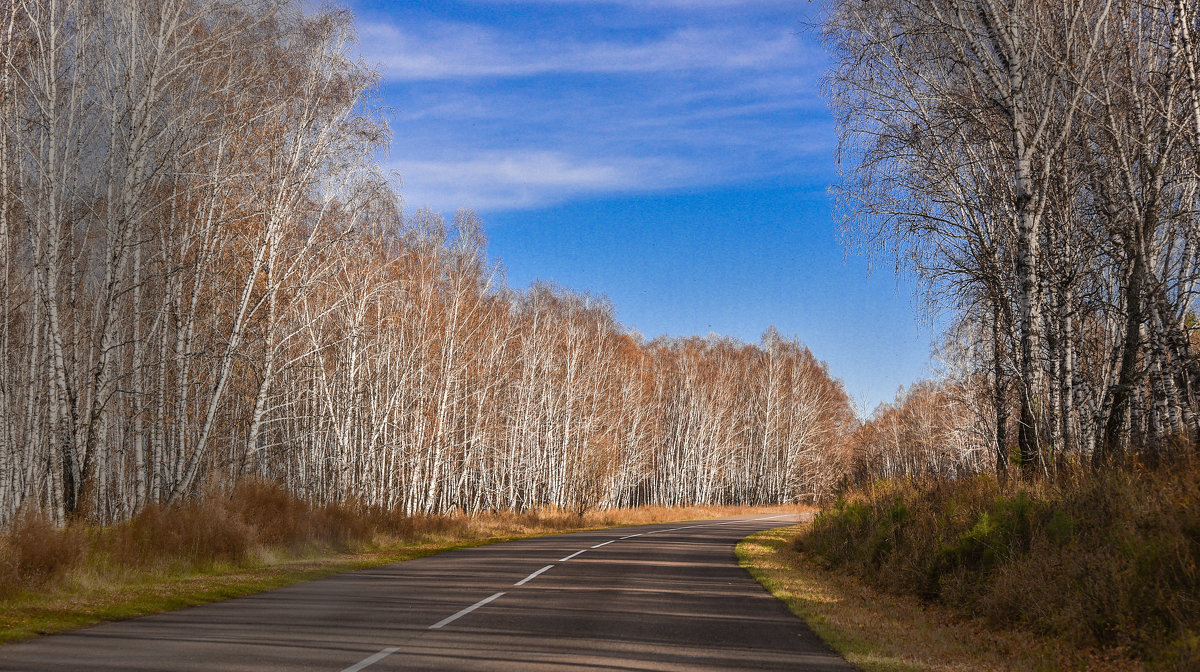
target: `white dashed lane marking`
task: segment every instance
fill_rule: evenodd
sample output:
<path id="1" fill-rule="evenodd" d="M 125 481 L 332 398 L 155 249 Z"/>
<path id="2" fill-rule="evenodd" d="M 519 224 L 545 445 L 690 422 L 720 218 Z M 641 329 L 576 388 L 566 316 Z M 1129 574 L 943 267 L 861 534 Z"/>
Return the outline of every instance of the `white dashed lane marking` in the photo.
<path id="1" fill-rule="evenodd" d="M 506 594 L 505 592 L 498 592 L 440 621 L 429 627 L 430 630 L 439 629 L 452 622 L 493 601 Z"/>
<path id="2" fill-rule="evenodd" d="M 513 585 L 520 586 L 532 580 L 541 574 L 553 568 L 555 566 L 552 564 L 544 567 L 532 573 L 528 576 Z"/>
<path id="3" fill-rule="evenodd" d="M 340 672 L 357 672 L 394 653 L 399 650 L 399 647 L 391 647 L 382 650 L 349 667 L 346 668 Z"/>

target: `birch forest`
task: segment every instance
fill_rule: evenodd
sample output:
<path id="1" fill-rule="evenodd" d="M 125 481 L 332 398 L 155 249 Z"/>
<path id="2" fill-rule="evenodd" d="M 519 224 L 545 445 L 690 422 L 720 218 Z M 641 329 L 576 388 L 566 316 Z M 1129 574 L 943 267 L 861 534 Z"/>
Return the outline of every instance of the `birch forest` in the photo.
<path id="1" fill-rule="evenodd" d="M 1184 450 L 1200 431 L 1200 361 L 1197 357 L 1195 300 L 1200 269 L 1200 85 L 1200 5 L 1191 0 L 870 0 L 833 1 L 823 34 L 835 60 L 825 86 L 839 121 L 840 200 L 847 242 L 919 279 L 926 303 L 951 324 L 937 356 L 940 380 L 906 391 L 855 433 L 855 471 L 861 477 L 924 474 L 952 476 L 1019 465 L 1026 474 L 1052 475 L 1071 465 L 1153 464 Z"/>
<path id="2" fill-rule="evenodd" d="M 0 11 L 0 523 L 27 507 L 43 508 L 55 521 L 121 522 L 145 508 L 228 492 L 243 478 L 267 479 L 314 504 L 336 502 L 422 513 L 716 503 L 749 504 L 789 502 L 822 497 L 848 467 L 844 437 L 855 421 L 845 391 L 806 347 L 769 329 L 756 345 L 713 336 L 646 340 L 618 324 L 608 300 L 546 284 L 513 290 L 488 255 L 480 219 L 464 209 L 450 221 L 432 210 L 407 211 L 379 159 L 392 137 L 372 105 L 373 70 L 353 56 L 352 16 L 283 0 L 3 0 Z M 1059 291 L 1098 302 L 1111 291 L 1112 304 L 1094 321 L 1060 323 L 1052 310 L 1037 314 L 1075 339 L 1076 376 L 1127 375 L 1096 354 L 1118 345 L 1132 323 L 1135 353 L 1154 365 L 1167 396 L 1160 407 L 1147 387 L 1109 400 L 1101 379 L 1071 387 L 1084 410 L 1092 400 L 1143 427 L 1193 423 L 1180 309 L 1189 294 L 1195 256 L 1180 181 L 1196 167 L 1175 162 L 1193 136 L 1163 107 L 1162 158 L 1152 195 L 1139 169 L 1127 176 L 1109 167 L 1095 174 L 1147 198 L 1144 220 L 1096 214 L 1086 235 L 1112 231 L 1105 246 L 1072 248 L 1081 258 L 1127 250 L 1129 263 L 1167 280 L 1160 290 L 1148 274 L 1131 294 L 1120 277 L 1081 276 Z M 1115 246 L 1135 225 L 1171 248 Z M 1170 60 L 1191 63 L 1191 37 L 1175 27 Z M 1123 143 L 1138 126 L 1132 117 L 1113 119 Z M 1172 90 L 1182 102 L 1193 81 L 1181 73 Z M 1123 319 L 1126 295 L 1137 301 L 1138 315 Z M 1075 137 L 1054 122 L 1042 137 Z M 1129 112 L 1154 116 L 1156 97 Z M 1038 343 L 1066 343 L 1057 330 Z M 1038 205 L 1044 223 L 1061 214 Z"/>

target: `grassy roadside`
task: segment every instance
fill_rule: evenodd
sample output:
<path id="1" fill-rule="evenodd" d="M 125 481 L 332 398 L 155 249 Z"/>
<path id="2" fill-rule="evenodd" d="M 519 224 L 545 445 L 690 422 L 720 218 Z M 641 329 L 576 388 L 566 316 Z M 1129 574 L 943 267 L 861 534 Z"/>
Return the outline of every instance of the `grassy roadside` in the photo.
<path id="1" fill-rule="evenodd" d="M 771 529 L 748 537 L 736 547 L 740 564 L 814 630 L 821 638 L 853 664 L 869 672 L 1047 671 L 1056 670 L 1086 670 L 1098 672 L 1127 672 L 1144 669 L 1141 663 L 1111 652 L 1100 652 L 1078 648 L 1064 641 L 995 628 L 982 619 L 969 617 L 948 608 L 925 603 L 914 597 L 880 592 L 853 578 L 826 570 L 794 548 L 793 540 L 810 525 Z"/>
<path id="2" fill-rule="evenodd" d="M 796 508 L 697 507 L 681 508 L 647 508 L 589 513 L 582 517 L 557 511 L 493 514 L 474 516 L 396 518 L 385 524 L 366 515 L 350 520 L 344 511 L 333 517 L 334 524 L 358 529 L 354 537 L 333 540 L 311 521 L 329 513 L 301 507 L 289 512 L 304 534 L 283 537 L 253 523 L 263 510 L 263 492 L 255 492 L 248 501 L 236 502 L 229 510 L 156 514 L 151 524 L 140 520 L 106 529 L 54 529 L 41 520 L 30 520 L 0 540 L 0 644 L 110 621 L 136 617 L 243 596 L 348 571 L 384 565 L 455 549 L 551 534 L 762 512 L 794 512 Z M 246 545 L 230 545 L 237 552 L 217 552 L 233 530 Z M 202 518 L 207 526 L 200 533 L 186 524 Z"/>
<path id="3" fill-rule="evenodd" d="M 40 635 L 61 632 L 102 622 L 132 618 L 244 596 L 348 571 L 392 563 L 463 547 L 498 542 L 505 538 L 489 538 L 467 543 L 432 543 L 357 553 L 318 554 L 308 557 L 261 561 L 248 565 L 214 564 L 202 570 L 157 572 L 141 575 L 130 574 L 122 579 L 102 578 L 87 570 L 74 573 L 52 589 L 45 591 L 23 591 L 0 602 L 0 645 Z"/>

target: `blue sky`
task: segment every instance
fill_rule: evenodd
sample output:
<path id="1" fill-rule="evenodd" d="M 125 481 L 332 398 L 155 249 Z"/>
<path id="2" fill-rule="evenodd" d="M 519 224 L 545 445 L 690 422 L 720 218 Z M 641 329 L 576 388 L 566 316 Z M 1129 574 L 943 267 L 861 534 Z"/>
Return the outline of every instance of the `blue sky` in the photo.
<path id="1" fill-rule="evenodd" d="M 353 0 L 362 56 L 381 70 L 379 98 L 395 134 L 387 162 L 400 176 L 407 209 L 426 206 L 449 213 L 460 207 L 474 208 L 484 219 L 492 255 L 505 265 L 510 285 L 521 288 L 537 278 L 611 297 L 622 324 L 647 336 L 716 333 L 756 342 L 769 324 L 804 341 L 867 410 L 892 396 L 898 386 L 925 377 L 932 331 L 919 318 L 909 285 L 884 268 L 869 276 L 866 259 L 845 256 L 837 240 L 827 188 L 835 179 L 835 129 L 818 88 L 827 62 L 817 38 L 800 23 L 813 17 L 813 5 L 792 0 L 488 0 L 396 3 Z"/>

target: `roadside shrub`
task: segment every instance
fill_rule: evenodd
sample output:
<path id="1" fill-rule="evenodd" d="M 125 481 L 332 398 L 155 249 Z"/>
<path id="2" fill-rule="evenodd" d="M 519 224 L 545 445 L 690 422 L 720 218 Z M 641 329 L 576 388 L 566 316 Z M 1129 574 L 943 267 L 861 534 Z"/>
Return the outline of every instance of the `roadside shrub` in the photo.
<path id="1" fill-rule="evenodd" d="M 846 569 L 885 590 L 911 593 L 983 616 L 1001 625 L 1025 627 L 1084 645 L 1128 648 L 1163 669 L 1200 669 L 1200 501 L 1200 469 L 1193 461 L 1151 471 L 1145 469 L 1079 476 L 1057 483 L 1012 481 L 1004 484 L 989 476 L 937 483 L 879 482 L 847 494 L 817 516 L 809 531 L 796 539 L 796 546 L 829 566 Z"/>

